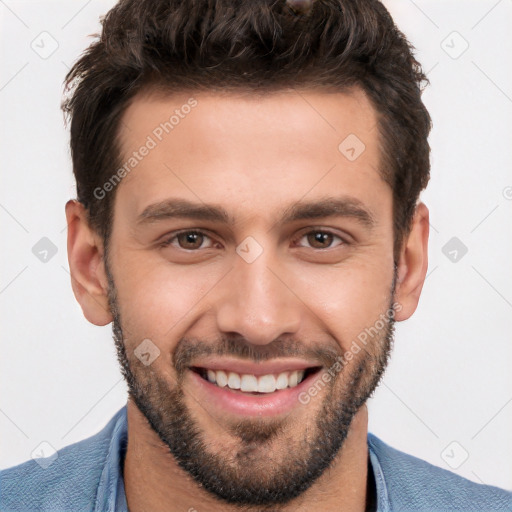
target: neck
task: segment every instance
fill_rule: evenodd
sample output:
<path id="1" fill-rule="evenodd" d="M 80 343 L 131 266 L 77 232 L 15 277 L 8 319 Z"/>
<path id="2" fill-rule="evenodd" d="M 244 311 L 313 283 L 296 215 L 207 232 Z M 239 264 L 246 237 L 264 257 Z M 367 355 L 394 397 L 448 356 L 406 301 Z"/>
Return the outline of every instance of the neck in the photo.
<path id="1" fill-rule="evenodd" d="M 240 512 L 241 508 L 235 505 L 231 506 L 205 491 L 189 474 L 178 465 L 168 448 L 159 438 L 132 400 L 128 400 L 127 410 L 128 428 L 128 441 L 123 474 L 127 503 L 130 512 L 175 512 L 207 510 L 213 512 Z M 363 406 L 354 417 L 345 442 L 330 466 L 307 491 L 289 503 L 272 508 L 272 510 L 282 512 L 304 512 L 312 510 L 321 510 L 325 512 L 361 512 L 365 511 L 368 471 L 367 425 L 368 421 L 367 407 Z M 260 511 L 264 508 L 260 506 L 253 508 L 245 506 L 243 511 L 252 512 Z"/>

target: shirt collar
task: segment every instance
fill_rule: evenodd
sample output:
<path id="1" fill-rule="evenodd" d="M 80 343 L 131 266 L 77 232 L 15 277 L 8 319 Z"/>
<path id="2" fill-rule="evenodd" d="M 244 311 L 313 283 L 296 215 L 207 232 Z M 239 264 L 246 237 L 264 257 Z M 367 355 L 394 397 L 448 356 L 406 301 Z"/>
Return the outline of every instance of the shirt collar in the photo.
<path id="1" fill-rule="evenodd" d="M 128 508 L 127 504 L 123 478 L 123 467 L 127 444 L 127 412 L 126 405 L 117 412 L 113 419 L 115 422 L 110 441 L 108 450 L 103 469 L 101 473 L 95 503 L 94 512 L 128 512 Z"/>
<path id="2" fill-rule="evenodd" d="M 375 478 L 377 499 L 377 512 L 391 512 L 387 486 L 381 465 L 372 444 L 373 435 L 370 432 L 367 437 L 368 441 L 368 448 L 370 457 L 371 467 Z"/>

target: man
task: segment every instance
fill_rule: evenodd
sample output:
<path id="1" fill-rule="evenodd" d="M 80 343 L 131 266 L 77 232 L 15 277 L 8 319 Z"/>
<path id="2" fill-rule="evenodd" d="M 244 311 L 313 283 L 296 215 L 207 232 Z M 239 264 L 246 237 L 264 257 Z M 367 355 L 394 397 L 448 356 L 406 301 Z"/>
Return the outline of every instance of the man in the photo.
<path id="1" fill-rule="evenodd" d="M 114 339 L 129 392 L 129 401 L 99 434 L 61 450 L 57 459 L 44 470 L 32 461 L 1 472 L 1 510 L 259 511 L 512 510 L 512 494 L 495 487 L 479 485 L 393 449 L 367 431 L 367 401 L 384 373 L 392 343 L 394 323 L 411 317 L 417 306 L 427 270 L 428 208 L 418 200 L 429 179 L 429 115 L 420 98 L 425 77 L 408 44 L 381 3 L 369 0 L 215 2 L 121 1 L 104 19 L 102 34 L 66 76 L 71 92 L 63 106 L 71 118 L 71 147 L 78 199 L 67 202 L 68 248 L 73 290 L 87 320 L 96 325 L 113 324 Z"/>

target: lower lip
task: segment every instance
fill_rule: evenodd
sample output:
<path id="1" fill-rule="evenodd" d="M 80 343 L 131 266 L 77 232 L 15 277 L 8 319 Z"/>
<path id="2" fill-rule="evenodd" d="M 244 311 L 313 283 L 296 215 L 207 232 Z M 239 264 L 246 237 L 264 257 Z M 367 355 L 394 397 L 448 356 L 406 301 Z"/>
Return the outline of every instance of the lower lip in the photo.
<path id="1" fill-rule="evenodd" d="M 238 390 L 232 390 L 227 387 L 220 387 L 206 380 L 194 371 L 188 370 L 193 380 L 193 386 L 199 386 L 205 399 L 205 408 L 209 408 L 211 404 L 215 409 L 236 415 L 265 417 L 289 413 L 298 405 L 302 405 L 298 396 L 311 386 L 322 374 L 322 370 L 316 372 L 311 374 L 299 384 L 292 388 L 287 388 L 270 393 L 254 394 L 250 394 L 244 393 Z"/>

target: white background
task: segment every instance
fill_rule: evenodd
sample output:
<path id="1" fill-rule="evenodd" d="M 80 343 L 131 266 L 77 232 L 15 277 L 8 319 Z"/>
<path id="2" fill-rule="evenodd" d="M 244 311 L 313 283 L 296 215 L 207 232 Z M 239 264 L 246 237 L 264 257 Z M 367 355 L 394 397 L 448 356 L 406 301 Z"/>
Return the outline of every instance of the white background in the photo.
<path id="1" fill-rule="evenodd" d="M 417 312 L 410 320 L 397 325 L 394 355 L 383 382 L 370 402 L 370 430 L 388 443 L 439 466 L 450 469 L 470 479 L 512 489 L 512 347 L 510 329 L 512 314 L 512 59 L 512 0 L 436 1 L 389 0 L 385 2 L 398 25 L 417 49 L 417 56 L 432 82 L 423 97 L 433 119 L 431 183 L 422 198 L 430 208 L 431 222 L 428 275 Z M 0 4 L 0 166 L 3 184 L 0 190 L 0 218 L 3 244 L 0 280 L 0 304 L 2 331 L 0 366 L 0 467 L 5 468 L 29 459 L 33 450 L 44 440 L 57 449 L 97 433 L 126 401 L 126 388 L 118 368 L 110 326 L 97 328 L 86 322 L 71 290 L 66 251 L 65 201 L 75 195 L 66 131 L 59 106 L 65 73 L 99 29 L 98 17 L 114 4 L 110 1 L 23 2 L 8 0 Z M 44 264 L 31 251 L 40 238 L 47 237 L 56 245 L 57 254 Z M 441 250 L 455 236 L 469 249 L 455 264 Z M 49 51 L 58 43 L 55 53 L 42 59 L 31 46 Z"/>

